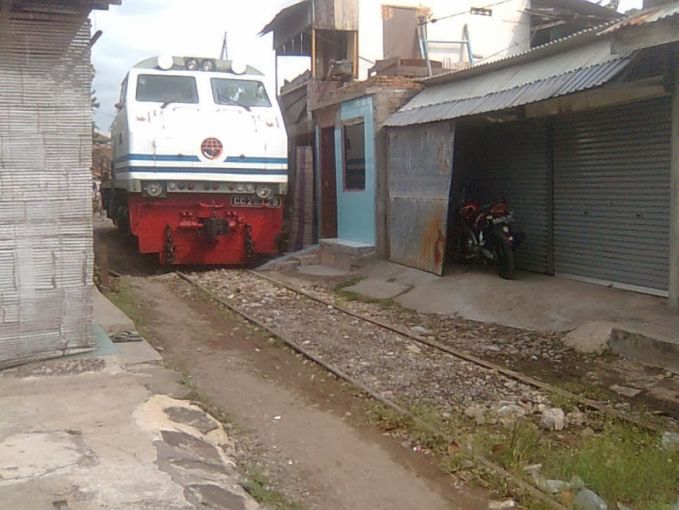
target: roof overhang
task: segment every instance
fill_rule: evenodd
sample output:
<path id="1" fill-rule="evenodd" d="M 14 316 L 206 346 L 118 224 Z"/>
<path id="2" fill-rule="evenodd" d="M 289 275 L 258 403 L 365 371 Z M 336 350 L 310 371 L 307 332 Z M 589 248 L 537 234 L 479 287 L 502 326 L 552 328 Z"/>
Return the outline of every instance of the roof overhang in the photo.
<path id="1" fill-rule="evenodd" d="M 609 20 L 625 18 L 624 14 L 618 12 L 614 9 L 585 0 L 540 0 L 536 3 L 543 7 L 547 7 L 559 12 L 569 12 L 576 16 L 585 17 L 603 22 Z"/>
<path id="2" fill-rule="evenodd" d="M 440 121 L 504 110 L 599 87 L 616 79 L 632 62 L 635 56 L 641 49 L 679 41 L 679 28 L 672 18 L 679 13 L 679 2 L 646 11 L 637 16 L 619 22 L 588 30 L 515 56 L 425 80 L 426 88 L 387 120 L 386 126 L 402 126 Z M 660 40 L 647 38 L 621 48 L 617 41 L 626 34 L 643 26 L 645 30 L 659 30 L 661 20 L 665 21 L 662 28 L 671 31 L 670 35 Z"/>
<path id="3" fill-rule="evenodd" d="M 264 35 L 272 31 L 274 39 L 273 44 L 274 49 L 279 53 L 286 45 L 290 45 L 292 41 L 301 38 L 303 33 L 310 32 L 313 21 L 313 6 L 311 0 L 301 0 L 283 9 L 261 30 L 260 35 Z"/>
<path id="4" fill-rule="evenodd" d="M 107 10 L 110 5 L 120 5 L 122 0 L 21 0 L 0 0 L 0 12 L 2 13 L 51 14 L 64 14 L 71 15 L 87 13 L 93 10 Z"/>

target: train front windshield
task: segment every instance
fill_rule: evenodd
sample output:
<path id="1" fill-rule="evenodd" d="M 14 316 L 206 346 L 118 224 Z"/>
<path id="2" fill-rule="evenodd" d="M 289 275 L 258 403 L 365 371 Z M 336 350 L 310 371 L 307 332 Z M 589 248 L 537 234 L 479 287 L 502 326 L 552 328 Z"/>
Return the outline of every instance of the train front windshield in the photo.
<path id="1" fill-rule="evenodd" d="M 186 76 L 140 75 L 137 82 L 136 100 L 142 102 L 167 102 L 195 104 L 199 102 L 197 87 L 195 78 Z"/>
<path id="2" fill-rule="evenodd" d="M 242 105 L 249 108 L 254 107 L 271 107 L 271 103 L 269 99 L 264 86 L 261 82 L 252 80 L 244 80 L 213 78 L 211 81 L 214 100 L 217 104 L 223 105 L 236 104 Z"/>

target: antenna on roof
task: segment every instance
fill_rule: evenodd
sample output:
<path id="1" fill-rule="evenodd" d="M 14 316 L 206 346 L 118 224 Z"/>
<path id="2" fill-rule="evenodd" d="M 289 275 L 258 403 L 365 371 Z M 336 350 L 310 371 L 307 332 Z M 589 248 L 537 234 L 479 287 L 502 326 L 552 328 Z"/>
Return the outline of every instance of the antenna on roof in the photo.
<path id="1" fill-rule="evenodd" d="M 224 33 L 223 43 L 220 55 L 220 59 L 224 60 L 228 60 L 228 32 Z"/>

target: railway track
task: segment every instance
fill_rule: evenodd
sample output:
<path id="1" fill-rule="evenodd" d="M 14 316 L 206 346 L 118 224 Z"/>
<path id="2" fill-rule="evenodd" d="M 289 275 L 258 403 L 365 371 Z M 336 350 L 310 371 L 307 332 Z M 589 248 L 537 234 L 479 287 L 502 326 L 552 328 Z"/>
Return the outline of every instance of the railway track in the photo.
<path id="1" fill-rule="evenodd" d="M 461 394 L 487 400 L 516 400 L 524 398 L 537 402 L 549 403 L 549 396 L 557 395 L 610 418 L 623 421 L 658 432 L 658 428 L 634 415 L 625 414 L 610 406 L 581 396 L 459 350 L 430 338 L 425 338 L 406 329 L 363 314 L 322 298 L 281 280 L 255 271 L 242 271 L 237 278 L 233 273 L 226 273 L 228 281 L 221 287 L 206 282 L 206 273 L 191 275 L 176 273 L 183 279 L 215 301 L 281 340 L 292 349 L 381 403 L 417 422 L 418 418 L 409 409 L 409 405 L 396 395 L 411 394 L 414 387 L 423 387 L 433 403 L 440 406 L 464 406 L 470 401 L 452 393 L 450 388 L 462 388 Z M 471 456 L 477 464 L 507 479 L 517 488 L 559 510 L 566 509 L 563 505 L 531 484 L 509 472 L 485 456 L 475 453 Z M 448 440 L 461 444 L 461 440 L 420 421 L 419 425 Z M 398 366 L 414 365 L 415 375 L 400 379 Z M 359 341 L 372 352 L 357 357 L 350 351 Z M 255 286 L 259 293 L 251 292 Z"/>
<path id="2" fill-rule="evenodd" d="M 446 432 L 438 430 L 411 413 L 404 405 L 389 397 L 387 393 L 357 377 L 349 371 L 309 348 L 307 340 L 299 341 L 292 338 L 293 335 L 283 333 L 261 317 L 225 299 L 192 276 L 177 271 L 178 276 L 213 300 L 280 340 L 293 350 L 380 403 L 413 420 L 420 426 L 432 433 L 461 444 L 462 438 L 452 437 Z M 476 464 L 507 480 L 516 488 L 556 510 L 568 510 L 563 505 L 531 484 L 516 476 L 483 455 L 475 453 L 470 457 Z M 348 311 L 310 295 L 301 290 L 253 271 L 248 271 L 251 276 L 262 279 L 296 294 L 325 308 L 326 313 L 339 313 L 352 317 L 353 321 L 363 319 Z M 392 333 L 393 331 L 366 320 L 375 327 L 384 329 Z M 310 312 L 309 307 L 303 307 L 302 312 Z"/>

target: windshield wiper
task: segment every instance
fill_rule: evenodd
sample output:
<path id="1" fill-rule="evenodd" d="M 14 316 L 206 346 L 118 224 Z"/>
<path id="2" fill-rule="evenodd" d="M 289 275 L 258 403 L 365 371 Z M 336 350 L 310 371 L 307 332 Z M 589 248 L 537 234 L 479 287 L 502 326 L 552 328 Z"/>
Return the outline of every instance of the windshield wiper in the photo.
<path id="1" fill-rule="evenodd" d="M 227 96 L 223 96 L 222 94 L 218 94 L 218 98 L 220 102 L 226 102 L 233 105 L 238 106 L 245 109 L 245 110 L 249 112 L 252 110 L 249 106 L 242 103 Z"/>
<path id="2" fill-rule="evenodd" d="M 164 109 L 170 104 L 186 99 L 186 95 L 181 95 L 183 96 L 176 97 L 163 102 L 159 108 Z"/>

